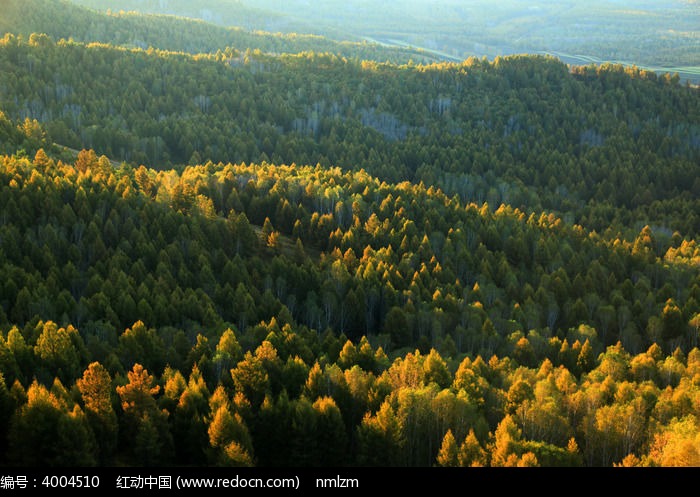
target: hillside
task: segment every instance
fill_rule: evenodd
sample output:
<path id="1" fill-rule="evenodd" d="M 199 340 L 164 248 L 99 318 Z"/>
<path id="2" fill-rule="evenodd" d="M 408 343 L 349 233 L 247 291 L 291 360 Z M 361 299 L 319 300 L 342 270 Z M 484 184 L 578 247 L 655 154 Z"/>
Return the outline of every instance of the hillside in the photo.
<path id="1" fill-rule="evenodd" d="M 368 175 L 324 168 L 225 164 L 188 167 L 181 173 L 123 166 L 116 170 L 93 153 L 82 152 L 74 164 L 55 163 L 40 150 L 34 160 L 5 157 L 2 168 L 3 255 L 2 316 L 2 381 L 6 417 L 9 463 L 46 465 L 111 463 L 149 465 L 154 463 L 272 465 L 432 465 L 441 443 L 472 446 L 462 463 L 502 465 L 520 461 L 548 465 L 610 465 L 633 452 L 641 463 L 674 457 L 666 436 L 682 438 L 689 419 L 684 404 L 700 397 L 694 378 L 697 374 L 698 271 L 672 258 L 665 263 L 653 256 L 648 232 L 631 245 L 611 244 L 567 226 L 553 216 L 531 217 L 506 207 L 494 213 L 474 204 L 464 206 L 430 187 L 382 183 Z M 84 435 L 55 443 L 53 451 L 29 451 L 57 429 L 52 424 L 27 428 L 42 401 L 53 406 L 50 420 L 63 418 Z M 91 407 L 95 395 L 127 399 L 141 388 L 150 393 L 133 407 Z M 145 429 L 154 423 L 155 436 L 132 445 L 126 432 Z M 277 245 L 276 230 L 299 240 L 293 251 Z M 609 431 L 633 411 L 634 432 Z M 304 244 L 324 248 L 320 260 L 307 257 Z M 71 419 L 70 410 L 84 404 L 91 417 Z M 505 456 L 498 451 L 503 437 L 514 437 Z M 249 222 L 262 223 L 266 237 L 257 236 Z M 76 382 L 80 395 L 77 399 L 64 390 Z"/>
<path id="2" fill-rule="evenodd" d="M 697 34 L 700 16 L 696 1 L 672 0 L 661 3 L 655 0 L 590 0 L 586 2 L 551 0 L 527 3 L 516 0 L 501 0 L 496 4 L 489 0 L 409 0 L 377 3 L 366 0 L 326 0 L 322 2 L 310 2 L 306 0 L 196 0 L 72 0 L 77 3 L 99 9 L 123 9 L 154 13 L 167 13 L 205 19 L 226 26 L 239 26 L 270 31 L 316 33 L 340 40 L 371 40 L 395 47 L 418 47 L 445 60 L 463 60 L 470 56 L 489 57 L 526 53 L 556 53 L 579 64 L 585 59 L 655 68 L 661 72 L 676 72 L 698 84 L 700 76 L 700 39 Z"/>
<path id="3" fill-rule="evenodd" d="M 432 61 L 435 57 L 419 50 L 382 47 L 377 43 L 336 41 L 317 35 L 271 33 L 258 30 L 246 30 L 237 26 L 225 27 L 185 17 L 169 15 L 144 15 L 133 11 L 99 12 L 85 8 L 64 0 L 4 0 L 3 13 L 0 17 L 0 35 L 8 32 L 28 37 L 33 33 L 44 33 L 56 40 L 62 39 L 86 42 L 97 42 L 132 48 L 152 48 L 193 54 L 202 53 L 259 51 L 275 53 L 297 53 L 311 50 L 336 54 L 343 57 L 403 63 L 413 60 L 417 62 Z"/>
<path id="4" fill-rule="evenodd" d="M 0 95 L 0 106 L 12 119 L 37 118 L 55 142 L 77 149 L 91 148 L 116 160 L 165 168 L 180 164 L 217 161 L 317 164 L 366 171 L 392 183 L 406 180 L 434 185 L 464 201 L 487 202 L 494 209 L 504 202 L 527 212 L 553 211 L 568 221 L 602 233 L 609 229 L 629 239 L 649 224 L 661 237 L 697 235 L 700 227 L 700 102 L 697 89 L 680 86 L 675 80 L 616 66 L 570 68 L 549 57 L 521 56 L 426 66 L 379 64 L 314 53 L 277 56 L 229 51 L 208 56 L 51 40 L 40 35 L 26 41 L 10 36 L 0 43 L 0 85 L 7 90 Z"/>
<path id="5" fill-rule="evenodd" d="M 172 17 L 98 13 L 82 9 L 54 10 L 63 4 L 33 0 L 38 8 L 0 42 L 0 467 L 225 467 L 640 466 L 700 466 L 700 247 L 700 92 L 674 77 L 619 65 L 571 67 L 549 56 L 523 55 L 426 64 L 409 61 L 384 62 L 302 48 L 317 38 L 256 35 Z M 153 26 L 150 35 L 161 44 L 178 25 L 192 33 L 191 48 L 156 44 L 146 50 L 133 41 L 138 26 Z M 50 34 L 36 31 L 55 15 Z M 245 46 L 279 41 L 281 48 Z M 198 26 L 213 35 L 199 42 Z M 74 21 L 77 38 L 65 38 Z"/>

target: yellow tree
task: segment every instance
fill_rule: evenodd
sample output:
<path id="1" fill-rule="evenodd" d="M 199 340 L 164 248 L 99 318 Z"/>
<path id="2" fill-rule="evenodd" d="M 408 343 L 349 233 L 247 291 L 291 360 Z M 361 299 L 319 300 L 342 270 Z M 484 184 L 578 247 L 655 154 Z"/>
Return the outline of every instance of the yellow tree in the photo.
<path id="1" fill-rule="evenodd" d="M 700 433 L 696 416 L 689 415 L 680 419 L 676 418 L 668 425 L 655 434 L 647 457 L 643 459 L 646 464 L 658 466 L 672 466 L 695 467 L 700 466 Z"/>
<path id="2" fill-rule="evenodd" d="M 469 432 L 460 446 L 458 456 L 458 461 L 460 466 L 465 467 L 486 466 L 488 461 L 488 457 L 487 453 L 481 445 L 472 428 Z"/>
<path id="3" fill-rule="evenodd" d="M 506 415 L 498 425 L 495 432 L 493 446 L 491 452 L 491 467 L 515 466 L 519 457 L 519 443 L 521 439 L 521 431 L 511 415 Z"/>
<path id="4" fill-rule="evenodd" d="M 451 430 L 448 430 L 445 435 L 437 457 L 437 465 L 443 467 L 455 467 L 459 466 L 459 450 L 455 439 Z"/>
<path id="5" fill-rule="evenodd" d="M 209 443 L 212 450 L 210 458 L 213 464 L 220 466 L 253 466 L 252 447 L 252 441 L 244 421 L 238 413 L 232 413 L 228 405 L 221 405 L 216 411 L 208 428 Z"/>
<path id="6" fill-rule="evenodd" d="M 111 395 L 112 391 L 112 380 L 107 370 L 98 362 L 92 362 L 84 372 L 82 378 L 78 379 L 76 383 L 82 398 L 88 422 L 94 434 L 98 445 L 99 457 L 100 462 L 104 464 L 110 461 L 116 449 L 118 430 L 117 417 L 113 407 Z"/>

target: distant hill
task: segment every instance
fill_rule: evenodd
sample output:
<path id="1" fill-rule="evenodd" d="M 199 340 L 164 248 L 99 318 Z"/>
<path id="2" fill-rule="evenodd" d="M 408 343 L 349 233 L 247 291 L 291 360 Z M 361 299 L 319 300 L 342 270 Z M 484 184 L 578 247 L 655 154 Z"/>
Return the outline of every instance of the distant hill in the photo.
<path id="1" fill-rule="evenodd" d="M 494 58 L 499 55 L 547 52 L 589 57 L 606 62 L 616 62 L 682 73 L 695 82 L 700 81 L 700 10 L 695 2 L 676 0 L 660 3 L 655 0 L 628 0 L 616 2 L 597 0 L 582 2 L 576 0 L 558 1 L 547 0 L 528 5 L 518 0 L 491 1 L 487 0 L 413 0 L 378 2 L 363 0 L 325 0 L 321 2 L 262 0 L 72 0 L 99 9 L 122 8 L 154 13 L 167 13 L 203 18 L 216 23 L 273 31 L 315 33 L 343 40 L 372 39 L 392 46 L 412 46 L 450 58 L 465 59 L 471 56 Z"/>
<path id="2" fill-rule="evenodd" d="M 44 33 L 56 40 L 63 38 L 77 41 L 106 43 L 133 48 L 153 48 L 191 53 L 215 53 L 228 47 L 241 51 L 248 49 L 274 53 L 297 53 L 305 51 L 327 52 L 346 57 L 383 61 L 406 62 L 412 59 L 416 61 L 431 61 L 435 57 L 417 50 L 383 47 L 377 43 L 359 42 L 339 42 L 317 35 L 270 33 L 259 31 L 251 31 L 238 27 L 225 27 L 194 19 L 169 15 L 147 15 L 134 12 L 100 12 L 76 5 L 64 0 L 5 0 L 3 7 L 3 14 L 0 18 L 0 33 L 13 33 L 28 36 L 32 33 Z"/>

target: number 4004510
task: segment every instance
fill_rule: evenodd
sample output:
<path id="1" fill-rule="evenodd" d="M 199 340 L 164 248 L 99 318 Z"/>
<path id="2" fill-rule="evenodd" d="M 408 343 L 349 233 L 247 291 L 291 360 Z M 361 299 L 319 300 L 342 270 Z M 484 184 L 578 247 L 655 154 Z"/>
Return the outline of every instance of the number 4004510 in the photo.
<path id="1" fill-rule="evenodd" d="M 69 476 L 62 475 L 64 476 L 45 476 L 41 482 L 42 486 L 49 488 L 84 488 L 99 487 L 100 481 L 98 476 L 79 475 Z"/>

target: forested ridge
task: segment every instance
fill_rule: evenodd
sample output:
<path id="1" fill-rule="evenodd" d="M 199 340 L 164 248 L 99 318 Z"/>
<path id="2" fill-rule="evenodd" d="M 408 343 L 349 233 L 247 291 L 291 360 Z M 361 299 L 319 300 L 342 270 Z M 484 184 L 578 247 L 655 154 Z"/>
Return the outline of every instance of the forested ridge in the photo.
<path id="1" fill-rule="evenodd" d="M 526 4 L 519 0 L 501 0 L 496 4 L 489 0 L 472 0 L 466 4 L 463 0 L 405 0 L 401 2 L 384 2 L 379 9 L 375 3 L 367 0 L 326 0 L 314 3 L 303 0 L 236 0 L 71 0 L 75 3 L 103 11 L 121 9 L 152 13 L 164 13 L 199 18 L 225 26 L 233 25 L 270 31 L 298 32 L 324 34 L 336 39 L 375 39 L 396 46 L 418 46 L 437 55 L 460 59 L 473 55 L 490 57 L 518 53 L 562 52 L 585 59 L 587 55 L 603 61 L 625 61 L 639 65 L 672 68 L 686 67 L 692 80 L 698 81 L 699 49 L 700 45 L 696 27 L 700 24 L 700 13 L 695 0 L 668 0 L 662 3 L 652 0 L 589 0 L 584 3 L 573 0 L 543 1 L 536 4 Z"/>
<path id="2" fill-rule="evenodd" d="M 62 40 L 35 34 L 7 34 L 0 42 L 0 341 L 0 464 L 27 466 L 527 466 L 700 465 L 700 250 L 697 245 L 700 186 L 700 108 L 697 88 L 680 85 L 675 78 L 617 66 L 569 67 L 549 57 L 518 56 L 426 65 L 383 63 L 316 51 L 277 55 L 234 47 L 199 54 Z"/>
<path id="3" fill-rule="evenodd" d="M 411 60 L 418 62 L 432 61 L 434 57 L 415 49 L 389 48 L 366 42 L 340 42 L 316 35 L 275 33 L 232 27 L 219 26 L 199 20 L 169 15 L 143 14 L 132 11 L 99 12 L 82 7 L 65 0 L 3 0 L 3 14 L 0 18 L 0 33 L 11 32 L 28 38 L 33 33 L 43 33 L 55 39 L 69 39 L 81 42 L 97 42 L 133 48 L 150 48 L 191 53 L 216 53 L 230 47 L 243 51 L 247 49 L 273 53 L 298 53 L 304 51 L 331 52 L 342 56 L 373 60 L 405 63 Z"/>
<path id="4" fill-rule="evenodd" d="M 114 159 L 161 168 L 186 163 L 229 161 L 313 164 L 365 170 L 387 181 L 424 181 L 466 201 L 488 202 L 494 208 L 504 202 L 532 213 L 550 209 L 592 230 L 639 230 L 647 224 L 671 235 L 674 230 L 693 237 L 698 231 L 700 187 L 700 108 L 697 89 L 675 84 L 672 79 L 616 66 L 570 69 L 552 58 L 517 56 L 490 61 L 471 59 L 460 64 L 411 65 L 397 66 L 310 52 L 277 56 L 228 49 L 216 54 L 197 55 L 60 41 L 37 35 L 27 41 L 9 34 L 0 45 L 0 107 L 14 120 L 39 119 L 55 142 L 77 149 L 91 148 Z"/>

